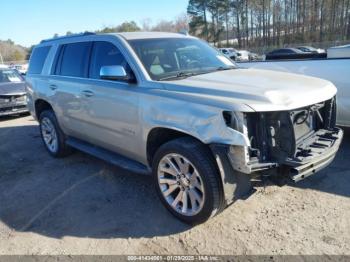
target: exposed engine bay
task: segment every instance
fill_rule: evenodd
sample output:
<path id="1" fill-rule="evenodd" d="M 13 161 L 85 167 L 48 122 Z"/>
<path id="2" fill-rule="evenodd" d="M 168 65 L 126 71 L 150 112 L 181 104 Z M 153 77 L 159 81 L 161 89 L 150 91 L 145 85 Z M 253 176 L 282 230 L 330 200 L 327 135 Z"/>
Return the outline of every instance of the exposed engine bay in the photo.
<path id="1" fill-rule="evenodd" d="M 324 167 L 333 160 L 335 154 L 334 149 L 338 149 L 342 136 L 342 131 L 335 127 L 336 119 L 336 100 L 333 98 L 327 101 L 291 111 L 246 113 L 247 132 L 251 142 L 251 146 L 248 150 L 247 155 L 248 160 L 247 165 L 250 172 L 261 171 L 265 170 L 269 172 L 275 168 L 283 169 L 289 173 L 294 181 L 298 181 L 314 173 L 318 170 Z M 231 152 L 232 159 L 235 152 Z"/>

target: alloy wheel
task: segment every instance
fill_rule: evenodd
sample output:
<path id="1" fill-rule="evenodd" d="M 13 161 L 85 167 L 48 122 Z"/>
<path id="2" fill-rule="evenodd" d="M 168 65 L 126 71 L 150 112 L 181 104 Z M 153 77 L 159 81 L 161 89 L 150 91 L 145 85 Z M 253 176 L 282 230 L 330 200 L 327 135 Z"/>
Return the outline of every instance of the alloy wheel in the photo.
<path id="1" fill-rule="evenodd" d="M 194 165 L 185 157 L 179 154 L 172 153 L 166 155 L 160 160 L 157 171 L 158 179 L 158 183 L 162 194 L 166 201 L 174 210 L 182 215 L 189 216 L 193 216 L 197 214 L 202 210 L 205 200 L 205 192 L 202 178 L 201 178 L 200 174 Z"/>

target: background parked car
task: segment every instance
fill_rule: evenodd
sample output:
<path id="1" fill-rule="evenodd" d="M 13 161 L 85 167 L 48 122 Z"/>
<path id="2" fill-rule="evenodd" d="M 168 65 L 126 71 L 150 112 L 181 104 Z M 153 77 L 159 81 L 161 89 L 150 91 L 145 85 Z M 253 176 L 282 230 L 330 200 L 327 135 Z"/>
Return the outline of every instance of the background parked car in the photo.
<path id="1" fill-rule="evenodd" d="M 238 51 L 236 49 L 232 48 L 219 48 L 220 51 L 227 57 L 233 60 L 236 60 Z"/>
<path id="2" fill-rule="evenodd" d="M 17 114 L 28 112 L 26 105 L 27 105 L 26 100 L 25 82 L 22 76 L 15 70 L 4 66 L 0 66 L 0 116 L 10 115 Z"/>
<path id="3" fill-rule="evenodd" d="M 280 48 L 282 49 L 277 49 L 270 52 L 271 53 L 266 54 L 266 60 L 274 60 L 293 59 L 303 59 L 322 58 L 326 58 L 328 54 L 324 53 L 320 53 L 304 52 L 296 48 Z"/>
<path id="4" fill-rule="evenodd" d="M 239 61 L 249 61 L 250 59 L 250 52 L 246 50 L 238 50 L 238 54 L 236 60 Z"/>

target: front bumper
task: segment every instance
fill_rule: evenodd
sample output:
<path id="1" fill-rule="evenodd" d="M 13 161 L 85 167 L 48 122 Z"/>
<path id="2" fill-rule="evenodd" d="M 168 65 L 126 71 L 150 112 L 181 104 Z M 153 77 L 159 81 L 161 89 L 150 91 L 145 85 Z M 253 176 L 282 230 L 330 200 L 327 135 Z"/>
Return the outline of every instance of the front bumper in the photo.
<path id="1" fill-rule="evenodd" d="M 227 157 L 232 167 L 235 171 L 242 172 L 249 175 L 250 174 L 262 172 L 265 175 L 279 175 L 281 170 L 285 175 L 286 172 L 295 183 L 309 176 L 314 174 L 324 168 L 332 162 L 340 146 L 343 136 L 343 132 L 340 128 L 336 128 L 329 130 L 321 129 L 315 132 L 301 143 L 298 146 L 294 157 L 289 157 L 280 161 L 260 161 L 256 158 L 249 158 L 249 148 L 245 147 L 231 146 L 227 152 Z"/>
<path id="2" fill-rule="evenodd" d="M 245 155 L 231 157 L 234 151 L 230 150 L 230 146 L 221 144 L 211 144 L 210 147 L 216 161 L 221 177 L 225 200 L 228 205 L 238 199 L 245 197 L 251 192 L 251 179 L 253 174 L 276 175 L 282 175 L 281 171 L 287 170 L 290 177 L 293 181 L 297 182 L 309 176 L 314 174 L 324 168 L 332 162 L 340 146 L 343 136 L 343 130 L 336 128 L 332 130 L 320 130 L 308 139 L 304 141 L 303 145 L 300 145 L 299 154 L 294 158 L 287 159 L 282 163 L 271 162 L 264 163 L 258 162 L 250 163 L 252 162 L 244 163 Z"/>
<path id="3" fill-rule="evenodd" d="M 335 157 L 338 150 L 340 146 L 343 136 L 343 130 L 338 128 L 334 128 L 334 130 L 320 130 L 304 142 L 303 145 L 298 148 L 297 157 L 290 159 L 286 159 L 284 165 L 288 167 L 290 172 L 290 176 L 293 181 L 297 182 L 309 176 L 314 174 L 329 165 Z"/>
<path id="4" fill-rule="evenodd" d="M 26 113 L 28 112 L 28 108 L 27 108 L 26 104 L 23 104 L 19 105 L 14 105 L 2 107 L 0 107 L 0 116 L 6 116 L 19 114 Z"/>

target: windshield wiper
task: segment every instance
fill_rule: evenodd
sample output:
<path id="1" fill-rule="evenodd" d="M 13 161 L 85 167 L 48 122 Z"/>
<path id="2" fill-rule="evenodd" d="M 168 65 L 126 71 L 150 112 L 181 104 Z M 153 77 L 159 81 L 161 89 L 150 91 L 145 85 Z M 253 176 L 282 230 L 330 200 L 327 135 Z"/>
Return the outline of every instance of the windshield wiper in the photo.
<path id="1" fill-rule="evenodd" d="M 235 69 L 237 68 L 233 66 L 225 67 L 221 67 L 223 66 L 219 67 L 212 71 L 219 71 L 230 70 Z"/>
<path id="2" fill-rule="evenodd" d="M 219 67 L 212 70 L 208 70 L 196 72 L 180 72 L 175 75 L 167 76 L 159 79 L 158 81 L 163 81 L 175 79 L 181 78 L 185 78 L 197 75 L 205 74 L 210 73 L 217 71 L 229 70 L 236 69 L 236 67 L 232 67 L 234 66 L 230 67 Z"/>
<path id="3" fill-rule="evenodd" d="M 173 75 L 165 77 L 158 79 L 158 81 L 163 81 L 168 80 L 181 78 L 185 78 L 196 75 L 196 73 L 190 72 L 180 72 L 175 75 Z"/>

